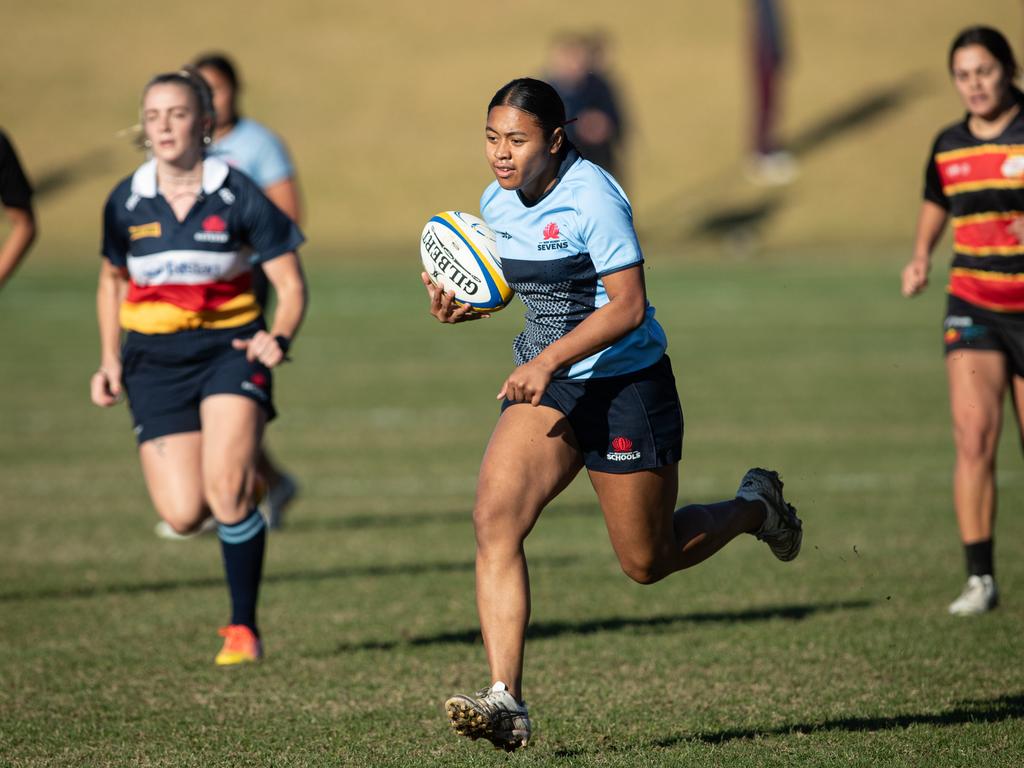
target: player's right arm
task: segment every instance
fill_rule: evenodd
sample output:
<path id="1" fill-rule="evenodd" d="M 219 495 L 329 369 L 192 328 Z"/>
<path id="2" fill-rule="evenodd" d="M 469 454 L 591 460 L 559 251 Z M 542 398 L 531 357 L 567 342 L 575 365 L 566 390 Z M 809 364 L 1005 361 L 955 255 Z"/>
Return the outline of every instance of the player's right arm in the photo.
<path id="1" fill-rule="evenodd" d="M 911 297 L 923 291 L 927 285 L 931 262 L 931 255 L 935 245 L 941 236 L 948 218 L 947 210 L 931 200 L 924 200 L 919 214 L 912 258 L 902 271 L 902 293 L 904 297 Z"/>
<path id="2" fill-rule="evenodd" d="M 124 268 L 115 266 L 104 258 L 101 267 L 97 290 L 96 304 L 101 355 L 99 369 L 91 376 L 90 391 L 92 402 L 98 406 L 109 407 L 120 401 L 122 392 L 122 364 L 120 352 L 121 333 L 119 311 L 127 291 L 128 279 Z"/>

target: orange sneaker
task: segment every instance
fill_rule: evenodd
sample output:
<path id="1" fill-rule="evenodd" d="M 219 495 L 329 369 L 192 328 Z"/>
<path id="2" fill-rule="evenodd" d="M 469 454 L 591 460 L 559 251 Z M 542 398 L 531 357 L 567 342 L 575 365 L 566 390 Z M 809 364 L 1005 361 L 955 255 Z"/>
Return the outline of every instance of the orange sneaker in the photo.
<path id="1" fill-rule="evenodd" d="M 229 625 L 218 630 L 218 634 L 225 638 L 224 645 L 215 658 L 215 663 L 220 666 L 234 665 L 259 661 L 262 656 L 262 646 L 260 641 L 249 627 L 242 625 Z"/>

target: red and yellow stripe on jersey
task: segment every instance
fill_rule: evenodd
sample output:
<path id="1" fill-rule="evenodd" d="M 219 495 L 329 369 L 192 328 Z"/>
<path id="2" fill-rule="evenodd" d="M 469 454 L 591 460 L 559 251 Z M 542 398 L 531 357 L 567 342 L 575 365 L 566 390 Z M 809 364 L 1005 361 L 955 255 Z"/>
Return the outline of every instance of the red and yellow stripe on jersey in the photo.
<path id="1" fill-rule="evenodd" d="M 303 238 L 292 222 L 269 201 L 251 180 L 215 158 L 206 158 L 203 165 L 202 192 L 183 220 L 178 219 L 165 199 L 158 193 L 155 161 L 146 162 L 132 176 L 121 182 L 111 195 L 106 206 L 103 252 L 112 264 L 125 270 L 129 278 L 129 290 L 119 312 L 122 328 L 146 334 L 164 334 L 203 328 L 218 329 L 242 326 L 260 318 L 262 310 L 252 289 L 253 250 L 260 254 L 256 261 L 263 262 L 295 249 Z"/>
<path id="2" fill-rule="evenodd" d="M 982 142 L 971 134 L 964 121 L 941 132 L 936 141 L 928 172 L 925 197 L 945 207 L 951 215 L 954 245 L 954 256 L 949 277 L 948 292 L 980 307 L 1000 312 L 1024 312 L 1024 244 L 1015 232 L 1013 223 L 1024 216 L 1024 125 L 1018 116 L 1000 138 Z"/>

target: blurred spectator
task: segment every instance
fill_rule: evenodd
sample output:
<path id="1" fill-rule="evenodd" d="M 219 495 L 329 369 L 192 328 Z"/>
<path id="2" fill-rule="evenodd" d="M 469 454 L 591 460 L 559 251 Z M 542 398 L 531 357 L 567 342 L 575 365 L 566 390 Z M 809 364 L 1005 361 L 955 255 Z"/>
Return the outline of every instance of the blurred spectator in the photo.
<path id="1" fill-rule="evenodd" d="M 789 183 L 796 175 L 796 165 L 792 155 L 784 150 L 778 141 L 777 128 L 780 83 L 785 63 L 784 21 L 777 0 L 750 0 L 751 41 L 750 47 L 754 72 L 754 108 L 752 152 L 749 171 L 751 181 L 762 184 L 777 185 Z"/>
<path id="2" fill-rule="evenodd" d="M 566 126 L 567 134 L 582 156 L 606 169 L 621 182 L 622 175 L 621 158 L 622 144 L 625 133 L 625 122 L 618 97 L 607 73 L 605 57 L 606 38 L 601 34 L 562 33 L 554 39 L 549 54 L 545 79 L 553 85 L 565 104 L 567 117 L 576 120 Z"/>
<path id="3" fill-rule="evenodd" d="M 12 228 L 0 246 L 0 289 L 5 284 L 29 249 L 36 235 L 36 227 L 32 204 L 32 190 L 20 164 L 14 149 L 7 136 L 0 130 L 0 199 Z"/>

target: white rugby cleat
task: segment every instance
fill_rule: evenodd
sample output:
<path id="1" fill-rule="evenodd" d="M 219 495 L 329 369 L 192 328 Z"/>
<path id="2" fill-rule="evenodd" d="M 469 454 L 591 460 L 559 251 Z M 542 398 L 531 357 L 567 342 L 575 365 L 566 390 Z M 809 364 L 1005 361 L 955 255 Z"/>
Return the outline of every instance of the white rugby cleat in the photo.
<path id="1" fill-rule="evenodd" d="M 775 556 L 782 561 L 791 561 L 799 554 L 802 542 L 802 521 L 797 517 L 795 507 L 785 501 L 783 494 L 783 484 L 777 472 L 760 468 L 752 468 L 744 476 L 736 494 L 737 498 L 753 501 L 760 501 L 765 505 L 766 513 L 765 521 L 755 535 L 758 539 L 766 542 Z"/>
<path id="2" fill-rule="evenodd" d="M 189 533 L 183 534 L 178 533 L 167 521 L 161 519 L 154 527 L 154 533 L 159 537 L 164 539 L 181 541 L 190 539 L 202 534 L 215 532 L 217 528 L 217 522 L 212 516 L 208 516 L 195 531 Z"/>
<path id="3" fill-rule="evenodd" d="M 286 510 L 298 494 L 298 485 L 294 477 L 288 474 L 281 474 L 279 478 L 267 491 L 257 506 L 267 522 L 268 527 L 272 529 L 278 529 L 282 526 Z"/>
<path id="4" fill-rule="evenodd" d="M 968 616 L 982 614 L 995 608 L 998 604 L 998 590 L 993 575 L 970 575 L 959 597 L 949 605 L 948 611 L 951 615 L 960 616 Z"/>
<path id="5" fill-rule="evenodd" d="M 485 738 L 497 748 L 510 752 L 518 748 L 527 746 L 531 735 L 531 724 L 525 702 L 520 703 L 510 694 L 504 682 L 496 682 L 490 687 L 479 691 L 473 696 L 458 694 L 445 701 L 445 709 L 454 732 L 472 739 Z"/>

